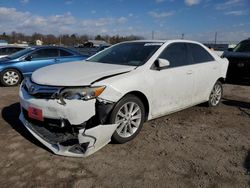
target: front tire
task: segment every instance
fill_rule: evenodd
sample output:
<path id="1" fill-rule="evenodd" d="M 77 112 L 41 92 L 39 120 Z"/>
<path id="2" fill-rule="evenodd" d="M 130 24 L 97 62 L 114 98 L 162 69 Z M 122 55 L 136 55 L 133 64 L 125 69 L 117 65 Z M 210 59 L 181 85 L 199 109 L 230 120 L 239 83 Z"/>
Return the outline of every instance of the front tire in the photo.
<path id="1" fill-rule="evenodd" d="M 209 107 L 214 107 L 218 106 L 221 100 L 223 94 L 223 90 L 222 83 L 219 81 L 217 81 L 214 86 L 210 94 L 208 104 Z"/>
<path id="2" fill-rule="evenodd" d="M 129 94 L 120 100 L 116 105 L 112 111 L 110 117 L 110 123 L 115 124 L 119 124 L 111 139 L 114 143 L 118 143 L 121 144 L 129 141 L 133 139 L 137 136 L 141 129 L 145 120 L 145 109 L 143 104 L 139 98 L 133 95 Z"/>
<path id="3" fill-rule="evenodd" d="M 8 69 L 4 71 L 0 74 L 0 78 L 1 84 L 7 87 L 14 86 L 18 85 L 21 81 L 21 75 L 17 70 L 13 69 Z"/>

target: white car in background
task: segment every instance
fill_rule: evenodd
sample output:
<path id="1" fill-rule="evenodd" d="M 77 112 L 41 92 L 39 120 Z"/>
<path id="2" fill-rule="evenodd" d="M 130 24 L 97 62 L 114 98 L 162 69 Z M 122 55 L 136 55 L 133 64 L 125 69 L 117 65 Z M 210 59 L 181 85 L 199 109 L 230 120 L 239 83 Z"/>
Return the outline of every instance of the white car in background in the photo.
<path id="1" fill-rule="evenodd" d="M 224 51 L 214 51 L 214 53 L 215 53 L 220 57 L 223 55 Z"/>
<path id="2" fill-rule="evenodd" d="M 124 143 L 134 138 L 140 131 L 144 122 L 159 117 L 208 101 L 209 106 L 218 106 L 223 92 L 222 83 L 225 79 L 228 65 L 227 59 L 222 59 L 200 43 L 186 40 L 176 40 L 158 41 L 149 41 L 136 41 L 120 43 L 104 50 L 84 61 L 59 64 L 45 67 L 34 72 L 31 79 L 25 79 L 20 87 L 20 96 L 21 110 L 20 119 L 26 128 L 42 143 L 56 154 L 67 156 L 83 157 L 94 153 L 112 140 L 117 143 Z"/>

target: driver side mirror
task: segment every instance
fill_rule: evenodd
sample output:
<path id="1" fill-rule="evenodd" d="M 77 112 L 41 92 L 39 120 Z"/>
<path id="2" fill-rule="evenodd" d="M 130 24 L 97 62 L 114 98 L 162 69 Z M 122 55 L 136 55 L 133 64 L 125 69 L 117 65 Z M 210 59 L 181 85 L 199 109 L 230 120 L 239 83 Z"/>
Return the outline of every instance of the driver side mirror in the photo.
<path id="1" fill-rule="evenodd" d="M 228 48 L 229 53 L 230 52 L 233 51 L 234 48 Z"/>
<path id="2" fill-rule="evenodd" d="M 30 55 L 29 55 L 24 59 L 27 61 L 31 61 L 32 60 L 32 56 Z"/>
<path id="3" fill-rule="evenodd" d="M 158 58 L 155 62 L 155 68 L 156 66 L 157 70 L 161 70 L 170 66 L 170 62 L 168 60 L 160 58 Z"/>

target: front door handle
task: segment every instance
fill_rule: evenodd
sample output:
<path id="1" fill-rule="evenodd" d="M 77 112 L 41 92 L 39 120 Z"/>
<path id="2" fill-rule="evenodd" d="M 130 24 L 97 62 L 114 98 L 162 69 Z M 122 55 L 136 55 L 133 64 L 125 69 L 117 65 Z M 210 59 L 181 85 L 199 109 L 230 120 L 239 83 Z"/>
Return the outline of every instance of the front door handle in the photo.
<path id="1" fill-rule="evenodd" d="M 193 72 L 194 71 L 190 70 L 188 71 L 187 72 L 188 76 L 189 75 L 193 73 Z"/>

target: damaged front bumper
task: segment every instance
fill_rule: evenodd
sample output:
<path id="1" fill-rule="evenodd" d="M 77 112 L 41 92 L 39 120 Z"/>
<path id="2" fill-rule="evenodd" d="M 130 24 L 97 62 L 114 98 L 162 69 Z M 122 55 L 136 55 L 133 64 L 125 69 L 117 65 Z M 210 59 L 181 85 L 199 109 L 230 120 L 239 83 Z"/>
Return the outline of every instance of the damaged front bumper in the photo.
<path id="1" fill-rule="evenodd" d="M 67 101 L 67 104 L 63 106 L 55 99 L 51 100 L 43 99 L 37 99 L 29 95 L 27 91 L 21 87 L 19 92 L 21 108 L 21 113 L 19 118 L 23 124 L 31 134 L 54 153 L 59 155 L 75 157 L 85 157 L 92 154 L 110 142 L 112 136 L 118 125 L 116 124 L 105 124 L 106 119 L 114 104 L 105 104 L 101 102 L 95 102 L 95 100 L 87 101 Z M 43 110 L 43 121 L 36 120 L 29 117 L 28 112 L 28 107 L 34 107 Z"/>
<path id="2" fill-rule="evenodd" d="M 110 142 L 111 137 L 115 130 L 116 130 L 117 126 L 116 124 L 104 125 L 99 125 L 90 129 L 80 129 L 78 135 L 68 139 L 69 140 L 64 140 L 60 143 L 61 142 L 54 143 L 51 140 L 41 133 L 34 128 L 34 124 L 29 123 L 24 117 L 23 113 L 21 113 L 19 118 L 24 125 L 35 138 L 39 140 L 39 141 L 53 152 L 56 154 L 64 156 L 77 157 L 85 157 L 92 154 L 100 149 Z"/>

